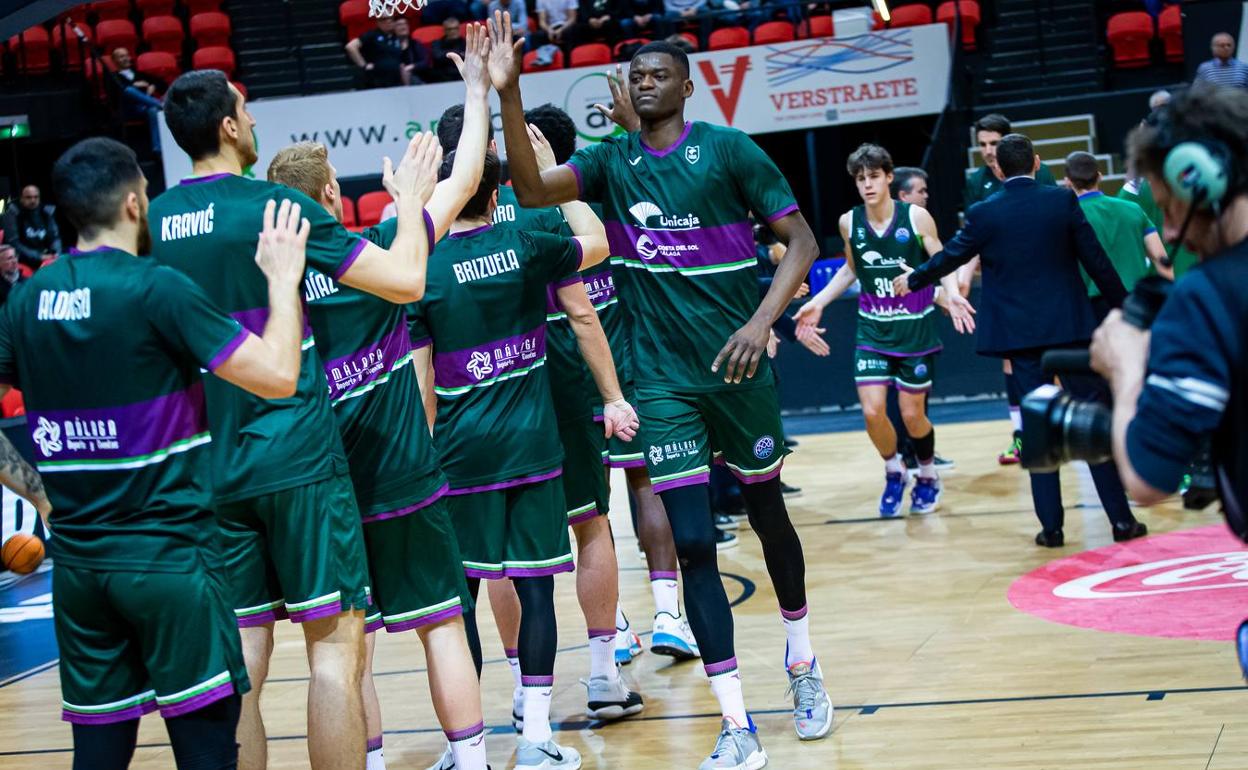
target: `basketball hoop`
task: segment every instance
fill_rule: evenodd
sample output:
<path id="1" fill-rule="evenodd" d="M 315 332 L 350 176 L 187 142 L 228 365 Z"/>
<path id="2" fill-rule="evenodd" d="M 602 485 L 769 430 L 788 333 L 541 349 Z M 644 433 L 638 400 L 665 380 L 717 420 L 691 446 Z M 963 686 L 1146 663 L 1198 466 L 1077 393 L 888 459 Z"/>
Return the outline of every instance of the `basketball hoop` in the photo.
<path id="1" fill-rule="evenodd" d="M 411 9 L 419 10 L 426 5 L 427 0 L 369 0 L 369 17 L 382 18 L 400 15 Z"/>

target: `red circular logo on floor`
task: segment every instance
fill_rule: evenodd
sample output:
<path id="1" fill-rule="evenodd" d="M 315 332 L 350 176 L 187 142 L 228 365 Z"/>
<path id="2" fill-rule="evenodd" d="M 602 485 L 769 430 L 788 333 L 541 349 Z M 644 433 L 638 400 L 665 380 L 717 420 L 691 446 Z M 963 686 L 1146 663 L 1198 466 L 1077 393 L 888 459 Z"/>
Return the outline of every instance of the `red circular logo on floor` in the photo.
<path id="1" fill-rule="evenodd" d="M 1224 641 L 1233 639 L 1237 627 L 1248 615 L 1248 549 L 1221 524 L 1154 536 L 1077 554 L 1050 563 L 1016 580 L 1008 591 L 1008 599 L 1016 608 L 1050 621 L 1090 629 L 1147 636 Z"/>

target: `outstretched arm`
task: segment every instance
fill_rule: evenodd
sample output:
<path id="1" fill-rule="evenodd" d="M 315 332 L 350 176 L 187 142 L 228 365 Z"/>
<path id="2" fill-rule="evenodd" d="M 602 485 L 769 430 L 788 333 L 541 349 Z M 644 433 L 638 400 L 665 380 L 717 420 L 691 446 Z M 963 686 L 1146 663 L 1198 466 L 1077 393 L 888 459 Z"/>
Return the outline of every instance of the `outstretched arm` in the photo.
<path id="1" fill-rule="evenodd" d="M 0 483 L 32 504 L 38 512 L 46 529 L 50 530 L 48 517 L 52 509 L 39 474 L 22 456 L 6 437 L 0 432 Z M 7 385 L 0 385 L 0 397 L 6 394 L 11 387 Z"/>
<path id="2" fill-rule="evenodd" d="M 575 238 L 579 242 L 581 251 L 581 269 L 596 266 L 609 256 L 609 247 L 604 225 L 588 205 L 579 201 L 571 201 L 561 205 L 560 209 Z M 530 141 L 539 167 L 543 171 L 556 166 L 553 150 L 538 127 L 530 124 L 528 128 Z"/>
<path id="3" fill-rule="evenodd" d="M 849 238 L 850 214 L 846 213 L 840 217 L 838 225 L 845 247 L 846 260 L 828 283 L 799 309 L 794 316 L 797 325 L 795 336 L 804 343 L 824 333 L 826 329 L 820 327 L 822 313 L 829 304 L 844 294 L 857 279 L 853 267 L 852 246 Z"/>
<path id="4" fill-rule="evenodd" d="M 944 303 L 956 330 L 960 333 L 971 333 L 975 330 L 974 308 L 961 292 L 955 271 L 942 276 L 940 283 L 945 295 Z M 915 228 L 921 237 L 925 250 L 929 257 L 934 257 L 943 250 L 934 219 L 926 209 L 917 207 L 912 209 Z"/>

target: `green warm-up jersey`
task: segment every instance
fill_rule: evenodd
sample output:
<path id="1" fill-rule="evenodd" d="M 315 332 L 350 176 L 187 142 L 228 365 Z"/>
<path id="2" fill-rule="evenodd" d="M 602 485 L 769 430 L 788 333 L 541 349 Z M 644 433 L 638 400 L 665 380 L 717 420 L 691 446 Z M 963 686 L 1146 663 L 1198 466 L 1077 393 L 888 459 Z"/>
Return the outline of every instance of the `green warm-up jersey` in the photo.
<path id="1" fill-rule="evenodd" d="M 617 283 L 632 326 L 633 378 L 638 386 L 683 392 L 706 392 L 771 384 L 770 366 L 764 357 L 754 378 L 737 385 L 723 382 L 723 374 L 710 371 L 715 358 L 732 334 L 749 321 L 760 303 L 750 213 L 769 223 L 799 210 L 788 184 L 766 154 L 743 131 L 692 121 L 673 145 L 661 151 L 645 146 L 638 131 L 580 149 L 567 164 L 577 176 L 581 200 L 601 203 L 611 252 L 628 275 Z"/>
<path id="2" fill-rule="evenodd" d="M 72 252 L 39 270 L 0 310 L 0 379 L 23 390 L 35 460 L 53 507 L 51 551 L 58 564 L 85 568 L 184 573 L 200 566 L 199 549 L 215 554 L 217 530 L 212 514 L 208 466 L 210 435 L 201 368 L 214 371 L 246 340 L 247 330 L 216 307 L 200 288 L 181 273 L 118 250 L 104 248 L 89 252 Z"/>
<path id="3" fill-rule="evenodd" d="M 321 271 L 309 267 L 305 281 L 305 299 L 329 389 L 329 400 L 339 425 L 361 514 L 369 521 L 397 517 L 420 507 L 447 488 L 428 429 L 415 370 L 405 307 L 340 284 Z M 361 233 L 367 240 L 388 249 L 397 234 L 397 219 L 391 219 Z M 426 233 L 432 236 L 433 226 L 426 216 Z"/>
<path id="4" fill-rule="evenodd" d="M 903 274 L 902 264 L 914 270 L 929 258 L 913 221 L 911 204 L 893 200 L 894 216 L 886 230 L 880 234 L 871 226 L 864 205 L 852 209 L 849 247 L 855 272 L 861 284 L 856 339 L 856 348 L 894 356 L 921 356 L 938 352 L 942 347 L 936 324 L 934 300 L 935 286 L 930 286 L 902 297 L 894 295 L 893 279 Z"/>
<path id="5" fill-rule="evenodd" d="M 964 208 L 969 210 L 971 206 L 990 197 L 1002 189 L 1004 181 L 998 178 L 988 166 L 981 166 L 972 173 L 967 179 L 964 191 Z M 1046 164 L 1041 163 L 1035 177 L 1036 181 L 1041 184 L 1055 186 L 1056 180 Z"/>
<path id="6" fill-rule="evenodd" d="M 414 346 L 432 344 L 438 410 L 434 438 L 453 495 L 495 489 L 558 475 L 563 459 L 548 382 L 546 321 L 547 285 L 567 279 L 580 268 L 581 255 L 578 241 L 549 234 L 487 227 L 452 234 L 438 243 L 430 260 L 424 298 L 411 307 L 410 326 Z"/>
<path id="7" fill-rule="evenodd" d="M 1139 280 L 1151 272 L 1152 266 L 1143 242 L 1144 236 L 1156 232 L 1157 228 L 1139 205 L 1123 199 L 1109 197 L 1098 191 L 1079 194 L 1080 207 L 1091 225 L 1126 289 L 1130 292 Z M 1080 265 L 1080 269 L 1090 298 L 1100 296 L 1100 291 Z"/>
<path id="8" fill-rule="evenodd" d="M 184 180 L 151 202 L 150 213 L 154 260 L 184 272 L 218 305 L 251 332 L 261 334 L 267 319 L 268 285 L 254 260 L 266 202 L 288 198 L 301 204 L 302 214 L 312 225 L 306 253 L 309 266 L 337 280 L 364 249 L 366 241 L 342 226 L 332 215 L 305 195 L 281 185 L 225 174 Z M 305 319 L 304 348 L 297 391 L 291 398 L 264 400 L 209 375 L 204 381 L 213 436 L 213 481 L 217 502 L 237 501 L 311 483 L 348 471 L 335 419 L 331 413 L 324 369 Z"/>
<path id="9" fill-rule="evenodd" d="M 1118 198 L 1133 202 L 1141 207 L 1157 229 L 1161 231 L 1164 227 L 1164 214 L 1157 205 L 1149 183 L 1145 177 L 1126 181 L 1117 194 Z M 1167 245 L 1167 249 L 1172 253 L 1174 274 L 1176 281 L 1199 262 L 1199 257 L 1181 245 L 1175 247 Z"/>

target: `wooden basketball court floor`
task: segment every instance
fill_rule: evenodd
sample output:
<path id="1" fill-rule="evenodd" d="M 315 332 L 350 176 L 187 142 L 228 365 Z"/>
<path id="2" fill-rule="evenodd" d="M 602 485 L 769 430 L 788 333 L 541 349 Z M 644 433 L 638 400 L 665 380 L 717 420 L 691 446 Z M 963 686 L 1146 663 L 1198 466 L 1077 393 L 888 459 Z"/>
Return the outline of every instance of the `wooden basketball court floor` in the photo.
<path id="1" fill-rule="evenodd" d="M 773 768 L 836 768 L 840 770 L 929 770 L 1078 768 L 1227 770 L 1248 768 L 1248 702 L 1230 643 L 1117 635 L 1056 624 L 1015 610 L 1005 596 L 1015 578 L 1056 558 L 1112 542 L 1086 471 L 1064 473 L 1067 547 L 1053 552 L 1030 542 L 1037 529 L 1024 471 L 995 464 L 1009 427 L 1003 421 L 940 425 L 939 450 L 959 464 L 947 477 L 941 512 L 930 517 L 882 521 L 874 515 L 882 480 L 879 460 L 862 431 L 801 436 L 801 445 L 786 466 L 785 479 L 805 490 L 789 507 L 805 545 L 813 637 L 837 710 L 834 733 L 821 742 L 799 743 L 792 731 L 781 663 L 784 637 L 756 538 L 743 527 L 740 547 L 719 556 L 730 598 L 736 599 L 736 644 L 748 699 Z M 698 663 L 675 664 L 645 653 L 625 673 L 647 697 L 646 711 L 635 719 L 608 726 L 589 725 L 584 715 L 585 633 L 569 576 L 558 577 L 560 653 L 553 710 L 558 740 L 582 751 L 586 768 L 695 768 L 711 749 L 718 725 L 717 710 Z M 384 715 L 386 758 L 390 768 L 425 768 L 444 746 L 428 699 L 422 650 L 414 634 L 380 635 L 375 670 Z M 70 730 L 60 720 L 56 667 L 0 690 L 0 768 L 69 768 Z M 264 703 L 273 769 L 306 768 L 304 708 L 307 675 L 301 634 L 282 624 Z M 515 742 L 508 720 L 512 682 L 487 611 L 482 613 L 487 662 L 483 682 L 490 759 L 495 769 L 510 767 Z M 618 482 L 614 504 L 623 601 L 638 631 L 648 631 L 652 603 L 644 564 L 638 557 Z M 144 720 L 133 768 L 174 767 L 162 724 L 153 716 Z M 1155 534 L 1219 522 L 1216 512 L 1191 513 L 1169 504 L 1138 513 Z"/>

